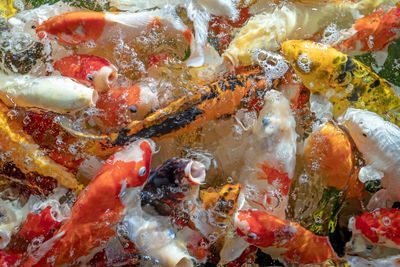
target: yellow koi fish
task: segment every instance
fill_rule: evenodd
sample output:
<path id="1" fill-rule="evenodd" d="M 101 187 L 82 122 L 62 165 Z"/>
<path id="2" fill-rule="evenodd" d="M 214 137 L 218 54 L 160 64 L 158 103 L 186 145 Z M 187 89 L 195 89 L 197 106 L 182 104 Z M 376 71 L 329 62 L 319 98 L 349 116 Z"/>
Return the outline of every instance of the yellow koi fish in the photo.
<path id="1" fill-rule="evenodd" d="M 333 105 L 333 115 L 337 116 L 343 113 L 350 107 L 369 110 L 378 114 L 386 120 L 390 121 L 400 126 L 400 100 L 386 80 L 381 78 L 368 67 L 351 57 L 333 48 L 312 41 L 296 40 L 287 41 L 282 44 L 282 49 L 284 57 L 290 62 L 295 71 L 301 78 L 306 87 L 313 93 L 318 93 L 325 94 Z"/>

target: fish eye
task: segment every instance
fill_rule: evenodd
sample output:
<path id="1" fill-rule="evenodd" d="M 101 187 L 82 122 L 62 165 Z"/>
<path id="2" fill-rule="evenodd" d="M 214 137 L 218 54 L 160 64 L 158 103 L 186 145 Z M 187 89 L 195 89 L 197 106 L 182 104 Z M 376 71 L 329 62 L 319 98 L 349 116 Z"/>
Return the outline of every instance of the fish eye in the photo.
<path id="1" fill-rule="evenodd" d="M 93 75 L 89 73 L 88 75 L 87 73 L 87 78 L 89 81 L 93 81 L 94 79 Z"/>
<path id="2" fill-rule="evenodd" d="M 32 29 L 36 29 L 36 26 L 34 25 L 31 26 Z"/>
<path id="3" fill-rule="evenodd" d="M 136 113 L 137 111 L 137 109 L 135 105 L 131 105 L 129 108 L 129 111 L 132 113 Z"/>
<path id="4" fill-rule="evenodd" d="M 367 134 L 363 133 L 361 134 L 365 137 L 367 137 Z"/>
<path id="5" fill-rule="evenodd" d="M 138 174 L 140 175 L 138 176 L 142 176 L 145 175 L 146 171 L 146 167 L 141 167 L 139 170 Z"/>

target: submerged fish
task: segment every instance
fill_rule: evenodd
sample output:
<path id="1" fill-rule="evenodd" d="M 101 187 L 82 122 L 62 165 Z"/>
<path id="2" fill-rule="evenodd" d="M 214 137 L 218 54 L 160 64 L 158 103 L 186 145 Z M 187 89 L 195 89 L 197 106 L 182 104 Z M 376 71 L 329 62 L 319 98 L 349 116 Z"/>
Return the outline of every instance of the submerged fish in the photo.
<path id="1" fill-rule="evenodd" d="M 332 45 L 341 51 L 353 54 L 359 54 L 374 51 L 379 51 L 383 50 L 393 41 L 399 37 L 400 27 L 400 5 L 387 11 L 381 9 L 365 17 L 358 19 L 351 29 L 344 33 L 342 37 Z"/>
<path id="2" fill-rule="evenodd" d="M 54 162 L 34 141 L 32 137 L 24 132 L 22 126 L 20 125 L 14 120 L 9 119 L 7 115 L 9 110 L 5 105 L 0 102 L 0 140 L 1 150 L 9 153 L 9 157 L 13 160 L 14 164 L 24 173 L 35 172 L 43 176 L 48 176 L 57 179 L 60 185 L 78 192 L 83 189 L 83 186 L 78 182 L 73 174 L 68 171 L 65 167 Z"/>
<path id="3" fill-rule="evenodd" d="M 282 44 L 282 49 L 284 57 L 290 62 L 296 73 L 301 77 L 302 81 L 311 92 L 325 94 L 333 104 L 333 115 L 337 116 L 344 113 L 346 109 L 350 107 L 369 110 L 378 114 L 386 120 L 391 121 L 400 127 L 400 100 L 387 81 L 376 74 L 368 67 L 351 57 L 333 48 L 312 41 L 296 40 L 287 41 Z"/>
<path id="4" fill-rule="evenodd" d="M 371 180 L 382 179 L 382 185 L 384 189 L 379 190 L 370 201 L 368 208 L 373 208 L 385 206 L 387 200 L 393 202 L 400 201 L 400 169 L 400 128 L 394 124 L 386 121 L 376 114 L 366 110 L 361 110 L 349 108 L 341 120 L 342 123 L 347 129 L 358 149 L 362 154 L 366 162 L 367 166 L 362 167 L 358 176 L 361 182 L 365 182 Z"/>
<path id="5" fill-rule="evenodd" d="M 291 110 L 289 101 L 279 92 L 275 90 L 271 90 L 266 93 L 264 97 L 265 104 L 259 115 L 258 119 L 253 127 L 250 139 L 250 143 L 245 155 L 245 166 L 240 176 L 240 181 L 244 186 L 243 193 L 248 203 L 252 208 L 256 208 L 274 215 L 281 218 L 285 218 L 285 212 L 287 205 L 289 192 L 292 178 L 293 178 L 296 159 L 296 142 L 295 121 Z"/>
<path id="6" fill-rule="evenodd" d="M 182 39 L 190 47 L 191 57 L 185 62 L 190 66 L 201 66 L 203 59 L 199 59 L 197 43 L 192 41 L 193 36 L 189 28 L 177 17 L 164 10 L 155 10 L 136 13 L 124 12 L 120 13 L 104 12 L 84 11 L 68 12 L 48 19 L 36 28 L 36 32 L 41 39 L 48 37 L 68 45 L 77 45 L 89 42 L 93 42 L 97 45 L 108 45 L 121 38 L 128 41 L 132 41 L 144 34 L 153 30 L 165 32 L 169 37 L 176 37 Z"/>
<path id="7" fill-rule="evenodd" d="M 109 89 L 113 83 L 117 78 L 117 68 L 107 60 L 103 58 L 91 55 L 74 55 L 61 58 L 54 63 L 54 69 L 58 71 L 63 75 L 74 79 L 87 86 L 92 86 L 98 91 L 104 91 Z"/>
<path id="8" fill-rule="evenodd" d="M 315 235 L 298 224 L 274 216 L 262 211 L 252 210 L 241 210 L 236 213 L 234 219 L 234 223 L 237 233 L 244 238 L 247 242 L 260 248 L 265 252 L 269 254 L 274 258 L 281 258 L 291 264 L 303 264 L 318 263 L 337 257 L 329 242 L 327 237 L 323 237 Z"/>
<path id="9" fill-rule="evenodd" d="M 86 190 L 81 193 L 71 211 L 71 216 L 54 235 L 52 238 L 41 245 L 38 250 L 25 264 L 25 266 L 58 266 L 62 264 L 69 264 L 84 261 L 84 257 L 99 248 L 107 242 L 111 236 L 115 235 L 115 226 L 123 217 L 125 208 L 134 203 L 129 203 L 129 199 L 136 198 L 140 196 L 141 187 L 146 180 L 150 172 L 150 164 L 152 152 L 154 149 L 154 143 L 150 140 L 139 140 L 126 147 L 109 158 L 89 184 Z"/>

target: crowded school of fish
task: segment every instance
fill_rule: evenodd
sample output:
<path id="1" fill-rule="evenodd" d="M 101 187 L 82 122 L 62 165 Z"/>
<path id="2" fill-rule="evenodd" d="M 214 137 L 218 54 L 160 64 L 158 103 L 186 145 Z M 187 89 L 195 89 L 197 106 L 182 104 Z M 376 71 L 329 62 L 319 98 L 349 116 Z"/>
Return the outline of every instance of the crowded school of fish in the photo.
<path id="1" fill-rule="evenodd" d="M 171 1 L 123 0 L 95 1 L 96 11 L 71 3 L 0 0 L 0 266 L 284 266 L 400 266 L 400 100 L 398 87 L 358 60 L 358 56 L 367 53 L 383 57 L 400 35 L 400 2 L 393 0 L 185 0 Z"/>

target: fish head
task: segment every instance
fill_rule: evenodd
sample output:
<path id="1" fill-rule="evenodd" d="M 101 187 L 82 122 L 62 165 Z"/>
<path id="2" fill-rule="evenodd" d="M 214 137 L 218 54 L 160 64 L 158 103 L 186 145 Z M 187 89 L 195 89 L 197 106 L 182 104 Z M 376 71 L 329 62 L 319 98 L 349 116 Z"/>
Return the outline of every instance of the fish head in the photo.
<path id="1" fill-rule="evenodd" d="M 241 210 L 236 213 L 234 219 L 234 225 L 239 236 L 244 237 L 247 242 L 253 245 L 260 247 L 269 247 L 274 245 L 280 241 L 276 238 L 278 235 L 283 238 L 288 234 L 287 238 L 290 238 L 291 227 L 286 227 L 290 231 L 286 233 L 285 226 L 286 226 L 286 221 L 262 211 L 248 209 L 250 210 Z"/>
<path id="2" fill-rule="evenodd" d="M 58 60 L 54 64 L 54 69 L 58 71 L 63 75 L 77 80 L 84 84 L 89 85 L 93 87 L 98 91 L 104 91 L 110 89 L 112 84 L 114 83 L 118 76 L 117 71 L 117 67 L 112 64 L 107 60 L 103 58 L 91 55 L 74 55 L 72 56 L 64 57 Z"/>
<path id="3" fill-rule="evenodd" d="M 79 44 L 91 41 L 96 41 L 102 35 L 106 22 L 104 12 L 84 11 L 75 11 L 66 13 L 49 18 L 36 28 L 36 32 L 39 38 L 42 39 L 48 37 L 53 40 L 69 45 L 79 45 Z"/>
<path id="4" fill-rule="evenodd" d="M 126 181 L 126 188 L 142 186 L 145 183 L 150 172 L 150 167 L 152 154 L 155 149 L 155 144 L 152 140 L 148 139 L 140 139 L 128 145 L 122 150 L 117 152 L 108 160 L 106 164 L 103 168 L 103 171 L 107 171 L 104 168 L 112 169 L 111 175 L 113 176 L 114 180 Z"/>
<path id="5" fill-rule="evenodd" d="M 347 62 L 348 58 L 346 55 L 334 49 L 323 44 L 302 40 L 289 40 L 282 43 L 282 52 L 285 59 L 290 62 L 291 65 L 306 87 L 312 92 L 319 92 L 323 93 L 339 83 L 338 78 L 342 66 Z"/>
<path id="6" fill-rule="evenodd" d="M 352 138 L 358 149 L 361 153 L 366 154 L 371 153 L 377 148 L 377 141 L 375 135 L 379 125 L 383 126 L 382 121 L 383 119 L 376 114 L 372 112 L 366 110 L 362 110 L 350 108 L 346 111 L 345 115 L 340 118 L 341 123 L 344 125 L 347 131 Z"/>

